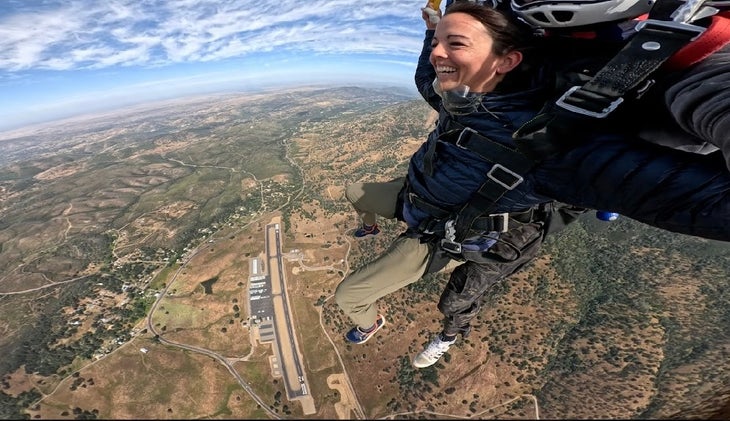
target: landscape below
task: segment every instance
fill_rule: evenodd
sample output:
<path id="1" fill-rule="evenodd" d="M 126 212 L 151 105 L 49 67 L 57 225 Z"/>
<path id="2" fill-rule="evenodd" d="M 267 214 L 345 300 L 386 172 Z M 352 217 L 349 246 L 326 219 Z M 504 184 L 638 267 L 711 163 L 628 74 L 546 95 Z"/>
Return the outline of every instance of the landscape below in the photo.
<path id="1" fill-rule="evenodd" d="M 382 221 L 382 235 L 361 241 L 351 236 L 359 221 L 342 194 L 349 182 L 390 180 L 406 173 L 407 161 L 434 125 L 434 112 L 420 99 L 400 90 L 345 87 L 328 89 L 304 88 L 285 92 L 189 98 L 69 120 L 0 138 L 0 372 L 0 418 L 64 419 L 263 418 L 493 418 L 497 419 L 674 418 L 727 418 L 730 395 L 730 273 L 729 244 L 660 231 L 624 217 L 612 222 L 599 221 L 591 214 L 547 242 L 538 260 L 523 272 L 493 288 L 469 337 L 456 343 L 438 364 L 418 371 L 410 361 L 439 330 L 441 319 L 435 304 L 449 272 L 429 276 L 379 303 L 389 322 L 367 345 L 347 345 L 342 336 L 352 325 L 331 299 L 337 283 L 354 268 L 378 255 L 403 228 L 398 222 Z M 255 341 L 247 314 L 249 262 L 264 252 L 264 226 L 273 218 L 281 218 L 290 306 L 317 414 L 304 414 L 298 401 L 287 401 L 283 383 L 271 375 L 271 347 Z M 343 374 L 355 391 L 356 403 L 348 408 L 339 389 L 330 388 L 327 380 Z M 220 360 L 228 361 L 245 383 L 241 384 Z"/>

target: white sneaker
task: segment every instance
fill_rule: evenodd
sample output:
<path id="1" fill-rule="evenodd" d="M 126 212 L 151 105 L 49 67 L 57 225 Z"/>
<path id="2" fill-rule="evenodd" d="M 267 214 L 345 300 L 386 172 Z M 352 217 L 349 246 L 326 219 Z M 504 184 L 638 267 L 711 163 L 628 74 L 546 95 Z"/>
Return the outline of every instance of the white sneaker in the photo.
<path id="1" fill-rule="evenodd" d="M 452 341 L 443 341 L 439 333 L 428 345 L 425 350 L 418 354 L 415 358 L 413 362 L 414 367 L 419 368 L 423 368 L 428 367 L 436 363 L 450 347 L 452 345 L 456 342 L 456 338 Z"/>

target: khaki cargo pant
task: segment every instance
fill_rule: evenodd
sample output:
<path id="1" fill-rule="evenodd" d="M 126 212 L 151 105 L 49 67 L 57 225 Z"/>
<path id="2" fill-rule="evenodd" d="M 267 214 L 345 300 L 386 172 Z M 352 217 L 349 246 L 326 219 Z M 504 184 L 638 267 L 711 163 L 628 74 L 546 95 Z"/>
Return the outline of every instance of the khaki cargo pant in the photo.
<path id="1" fill-rule="evenodd" d="M 378 315 L 376 300 L 398 290 L 420 279 L 426 270 L 430 255 L 429 245 L 421 243 L 418 239 L 399 236 L 384 253 L 374 260 L 358 268 L 343 280 L 337 287 L 335 293 L 335 301 L 344 312 L 358 327 L 367 328 L 374 324 Z M 382 183 L 356 183 L 348 186 L 345 195 L 366 224 L 371 225 L 375 223 L 377 215 L 389 219 L 394 218 L 397 196 L 403 185 L 403 179 Z"/>

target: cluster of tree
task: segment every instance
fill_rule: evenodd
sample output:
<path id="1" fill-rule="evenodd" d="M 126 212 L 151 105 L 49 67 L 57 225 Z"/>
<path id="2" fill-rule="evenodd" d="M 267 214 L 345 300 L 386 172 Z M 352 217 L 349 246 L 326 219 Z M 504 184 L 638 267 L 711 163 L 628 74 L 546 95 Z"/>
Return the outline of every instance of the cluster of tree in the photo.
<path id="1" fill-rule="evenodd" d="M 11 420 L 27 419 L 27 414 L 22 411 L 27 408 L 42 397 L 41 393 L 35 389 L 31 389 L 30 391 L 20 393 L 17 397 L 13 397 L 3 392 L 0 392 L 0 419 Z"/>
<path id="2" fill-rule="evenodd" d="M 439 387 L 438 376 L 438 369 L 444 367 L 442 363 L 437 363 L 433 366 L 421 369 L 414 368 L 410 360 L 410 356 L 404 355 L 398 359 L 395 377 L 395 381 L 399 384 L 400 395 L 401 399 L 406 402 L 411 401 L 415 398 L 421 400 L 429 393 L 434 391 L 432 386 Z"/>
<path id="3" fill-rule="evenodd" d="M 591 235 L 578 226 L 568 229 L 558 240 L 546 244 L 546 251 L 554 255 L 553 265 L 560 277 L 571 281 L 579 303 L 576 324 L 562 326 L 553 333 L 560 338 L 556 352 L 543 371 L 543 379 L 559 378 L 563 384 L 569 384 L 575 373 L 589 373 L 595 362 L 586 364 L 586 358 L 593 360 L 598 356 L 606 363 L 623 369 L 617 374 L 628 379 L 642 375 L 656 377 L 656 383 L 672 382 L 673 370 L 679 367 L 691 365 L 709 379 L 718 365 L 713 363 L 713 353 L 727 337 L 726 330 L 719 326 L 727 326 L 730 319 L 726 304 L 730 298 L 729 278 L 730 260 L 726 258 L 728 249 L 726 244 L 698 239 L 655 229 L 621 217 L 601 231 L 601 235 Z M 666 308 L 659 291 L 672 285 L 673 278 L 682 283 L 680 272 L 700 283 L 698 306 L 685 315 L 674 308 Z M 637 329 L 646 329 L 652 317 L 657 317 L 664 332 L 660 343 L 649 342 L 649 338 L 637 336 Z M 559 399 L 558 383 L 550 380 L 540 392 L 540 400 Z M 656 356 L 642 350 L 663 347 L 659 372 L 655 373 Z M 640 416 L 652 418 L 661 405 L 653 402 Z M 623 330 L 624 336 L 601 336 L 600 332 L 607 327 L 610 331 Z M 655 274 L 667 274 L 668 278 L 657 278 Z M 585 345 L 575 346 L 579 341 Z"/>

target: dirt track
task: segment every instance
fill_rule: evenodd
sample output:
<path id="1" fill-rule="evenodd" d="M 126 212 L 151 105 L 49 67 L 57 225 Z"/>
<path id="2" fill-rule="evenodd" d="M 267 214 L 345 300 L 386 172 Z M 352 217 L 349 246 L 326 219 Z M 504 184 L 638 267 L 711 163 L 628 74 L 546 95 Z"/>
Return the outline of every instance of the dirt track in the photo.
<path id="1" fill-rule="evenodd" d="M 351 419 L 351 413 L 353 413 L 355 408 L 355 399 L 349 386 L 348 385 L 344 374 L 333 374 L 327 377 L 327 385 L 332 389 L 336 389 L 340 395 L 340 401 L 334 405 L 339 419 Z"/>

